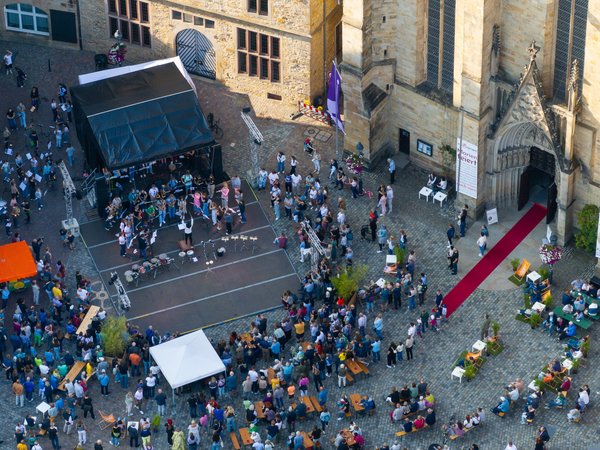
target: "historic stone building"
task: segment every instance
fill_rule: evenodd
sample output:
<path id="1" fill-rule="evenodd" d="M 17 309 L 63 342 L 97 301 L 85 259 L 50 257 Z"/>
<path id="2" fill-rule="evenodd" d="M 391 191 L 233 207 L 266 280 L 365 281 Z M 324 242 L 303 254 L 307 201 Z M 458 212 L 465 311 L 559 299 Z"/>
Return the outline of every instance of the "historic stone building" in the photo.
<path id="1" fill-rule="evenodd" d="M 323 63 L 329 69 L 333 58 L 340 52 L 342 6 L 335 0 L 101 0 L 86 1 L 80 0 L 82 23 L 82 40 L 84 48 L 98 52 L 105 52 L 115 41 L 115 33 L 118 29 L 122 40 L 128 44 L 128 58 L 135 61 L 179 55 L 189 72 L 209 78 L 218 79 L 235 91 L 249 94 L 252 100 L 270 101 L 273 108 L 296 106 L 298 101 L 319 96 L 323 93 Z M 324 42 L 323 35 L 323 16 L 326 17 Z"/>
<path id="2" fill-rule="evenodd" d="M 345 148 L 351 152 L 359 142 L 365 147 L 365 156 L 374 163 L 387 155 L 399 152 L 407 155 L 413 163 L 456 180 L 459 187 L 456 202 L 469 204 L 473 214 L 481 214 L 485 208 L 500 206 L 522 208 L 530 199 L 548 206 L 548 219 L 562 243 L 573 235 L 576 214 L 586 203 L 600 204 L 600 168 L 599 139 L 600 91 L 596 88 L 600 81 L 600 3 L 586 0 L 345 0 L 343 20 L 343 58 L 342 71 L 346 128 Z"/>
<path id="3" fill-rule="evenodd" d="M 3 19 L 0 23 L 0 37 L 5 40 L 24 41 L 34 44 L 59 46 L 69 48 L 80 48 L 79 12 L 77 0 L 27 0 L 23 1 L 15 0 L 1 0 L 0 4 L 3 9 Z"/>

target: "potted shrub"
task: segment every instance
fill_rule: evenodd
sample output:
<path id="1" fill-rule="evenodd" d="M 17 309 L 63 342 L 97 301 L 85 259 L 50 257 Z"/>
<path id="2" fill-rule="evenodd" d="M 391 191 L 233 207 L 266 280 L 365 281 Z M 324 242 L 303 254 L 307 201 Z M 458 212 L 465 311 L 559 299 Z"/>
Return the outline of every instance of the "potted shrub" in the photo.
<path id="1" fill-rule="evenodd" d="M 552 295 L 548 295 L 544 300 L 543 298 L 543 303 L 546 307 L 546 310 L 551 311 L 553 308 L 553 299 Z"/>
<path id="2" fill-rule="evenodd" d="M 469 364 L 464 366 L 465 371 L 464 375 L 468 382 L 469 381 L 470 381 L 475 377 L 476 373 L 475 367 L 473 364 Z"/>
<path id="3" fill-rule="evenodd" d="M 102 327 L 101 334 L 104 353 L 108 356 L 121 357 L 125 350 L 128 342 L 128 338 L 126 322 L 126 318 L 123 316 L 110 316 L 103 322 Z"/>
<path id="4" fill-rule="evenodd" d="M 587 358 L 589 353 L 590 343 L 590 339 L 588 338 L 589 339 L 585 340 L 581 346 L 581 349 L 583 356 Z"/>
<path id="5" fill-rule="evenodd" d="M 498 337 L 501 326 L 498 321 L 493 321 L 491 327 L 492 325 L 492 329 L 494 337 Z"/>
<path id="6" fill-rule="evenodd" d="M 512 269 L 513 272 L 516 272 L 520 264 L 520 259 L 518 258 L 514 258 L 516 259 L 512 259 L 510 262 Z"/>
<path id="7" fill-rule="evenodd" d="M 581 363 L 580 358 L 578 358 L 573 360 L 572 373 L 576 374 L 577 373 Z"/>
<path id="8" fill-rule="evenodd" d="M 156 434 L 159 430 L 161 419 L 160 415 L 157 414 L 152 418 L 151 423 L 152 432 Z"/>
<path id="9" fill-rule="evenodd" d="M 332 278 L 332 283 L 336 291 L 336 294 L 346 300 L 347 304 L 352 302 L 352 298 L 358 290 L 368 272 L 367 266 L 363 264 L 358 264 L 351 268 L 348 268 L 340 272 L 337 276 Z"/>
<path id="10" fill-rule="evenodd" d="M 532 314 L 529 320 L 532 330 L 533 329 L 537 328 L 541 323 L 542 321 L 542 319 L 540 315 L 536 313 L 532 313 Z"/>

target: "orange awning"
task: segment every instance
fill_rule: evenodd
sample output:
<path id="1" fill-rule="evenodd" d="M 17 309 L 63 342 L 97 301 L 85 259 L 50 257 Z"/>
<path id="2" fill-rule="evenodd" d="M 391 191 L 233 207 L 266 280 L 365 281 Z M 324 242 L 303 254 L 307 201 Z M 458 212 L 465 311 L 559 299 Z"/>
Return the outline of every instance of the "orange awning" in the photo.
<path id="1" fill-rule="evenodd" d="M 0 246 L 0 282 L 15 281 L 21 279 L 33 277 L 37 275 L 37 267 L 30 249 L 25 241 L 13 243 Z"/>

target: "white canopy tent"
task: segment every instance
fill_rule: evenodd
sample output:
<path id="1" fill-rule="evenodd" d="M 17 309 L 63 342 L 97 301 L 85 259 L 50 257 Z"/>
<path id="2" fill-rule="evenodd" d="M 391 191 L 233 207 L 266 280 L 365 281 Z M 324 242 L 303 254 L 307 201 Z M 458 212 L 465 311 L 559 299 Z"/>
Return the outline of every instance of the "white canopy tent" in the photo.
<path id="1" fill-rule="evenodd" d="M 79 84 L 82 85 L 101 80 L 118 76 L 125 74 L 144 70 L 148 68 L 154 67 L 171 63 L 175 64 L 181 73 L 186 79 L 194 91 L 196 93 L 196 87 L 180 59 L 178 55 L 175 57 L 146 62 L 139 64 L 98 71 L 85 74 L 80 74 L 78 77 Z"/>
<path id="2" fill-rule="evenodd" d="M 166 342 L 150 348 L 151 355 L 170 385 L 174 389 L 225 371 L 225 366 L 203 331 L 199 330 L 194 332 Z"/>

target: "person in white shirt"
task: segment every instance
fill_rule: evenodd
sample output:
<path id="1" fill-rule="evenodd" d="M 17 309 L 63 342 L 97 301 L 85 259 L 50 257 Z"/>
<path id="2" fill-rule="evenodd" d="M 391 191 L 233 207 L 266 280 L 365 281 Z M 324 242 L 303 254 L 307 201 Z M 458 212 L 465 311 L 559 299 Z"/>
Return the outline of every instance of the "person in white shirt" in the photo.
<path id="1" fill-rule="evenodd" d="M 483 257 L 486 249 L 487 247 L 487 237 L 482 233 L 478 239 L 477 244 L 479 248 L 479 257 Z"/>
<path id="2" fill-rule="evenodd" d="M 505 450 L 517 450 L 517 448 L 510 439 L 508 443 L 508 444 L 505 448 Z"/>
<path id="3" fill-rule="evenodd" d="M 393 190 L 389 184 L 386 188 L 386 195 L 385 195 L 387 199 L 387 215 L 391 214 L 392 210 L 393 199 L 394 195 Z"/>
<path id="4" fill-rule="evenodd" d="M 441 190 L 446 190 L 447 188 L 447 181 L 443 176 L 440 181 L 437 185 L 437 187 Z"/>
<path id="5" fill-rule="evenodd" d="M 279 177 L 278 173 L 274 170 L 268 175 L 269 184 L 270 182 L 271 188 L 278 180 L 279 182 Z"/>

